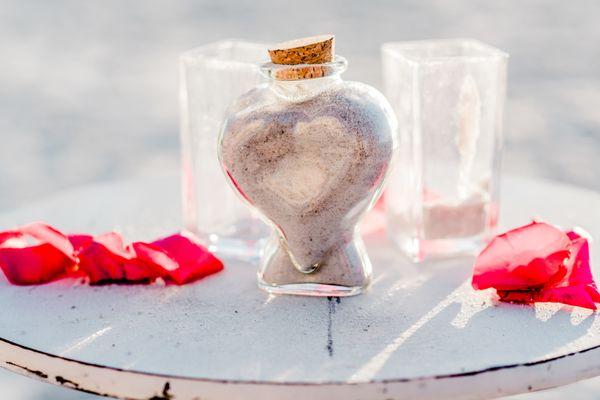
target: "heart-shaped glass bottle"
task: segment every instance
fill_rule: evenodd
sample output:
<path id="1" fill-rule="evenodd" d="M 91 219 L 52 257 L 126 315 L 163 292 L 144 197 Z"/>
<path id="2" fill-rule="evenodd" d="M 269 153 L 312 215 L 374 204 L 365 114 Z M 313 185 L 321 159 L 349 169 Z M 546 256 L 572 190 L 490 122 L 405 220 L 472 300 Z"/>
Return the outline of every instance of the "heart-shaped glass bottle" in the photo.
<path id="1" fill-rule="evenodd" d="M 281 65 L 267 63 L 261 68 L 270 81 L 245 94 L 231 107 L 220 137 L 219 148 L 221 164 L 233 187 L 250 206 L 256 209 L 273 228 L 274 233 L 263 254 L 258 275 L 260 287 L 272 293 L 330 296 L 346 296 L 360 293 L 369 285 L 371 278 L 371 265 L 358 230 L 360 220 L 371 207 L 379 195 L 393 156 L 396 122 L 387 100 L 374 88 L 358 82 L 344 82 L 340 76 L 347 66 L 345 58 L 337 56 L 330 62 L 321 64 Z"/>

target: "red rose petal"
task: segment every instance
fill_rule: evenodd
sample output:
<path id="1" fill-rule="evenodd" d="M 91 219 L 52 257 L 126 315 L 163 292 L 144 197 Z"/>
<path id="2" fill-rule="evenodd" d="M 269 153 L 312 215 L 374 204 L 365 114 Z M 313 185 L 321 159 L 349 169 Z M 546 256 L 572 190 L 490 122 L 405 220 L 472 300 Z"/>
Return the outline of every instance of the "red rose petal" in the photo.
<path id="1" fill-rule="evenodd" d="M 594 280 L 591 271 L 589 245 L 588 240 L 575 232 L 571 231 L 567 233 L 567 234 L 571 241 L 570 248 L 571 256 L 567 262 L 566 265 L 568 272 L 563 280 L 565 285 L 586 285 L 591 284 L 595 286 Z"/>
<path id="2" fill-rule="evenodd" d="M 161 249 L 154 245 L 142 242 L 135 242 L 131 244 L 132 251 L 136 254 L 136 259 L 143 268 L 138 269 L 139 278 L 146 277 L 142 279 L 147 279 L 153 281 L 158 278 L 167 276 L 170 270 L 178 268 L 178 264 L 167 254 Z M 130 276 L 135 271 L 132 264 L 126 275 Z"/>
<path id="3" fill-rule="evenodd" d="M 153 281 L 161 276 L 180 285 L 194 281 L 223 269 L 222 263 L 205 248 L 186 237 L 176 234 L 149 244 L 142 242 L 135 242 L 128 246 L 124 246 L 122 237 L 114 232 L 96 237 L 80 254 L 80 266 L 90 278 L 90 283 L 130 282 Z"/>
<path id="4" fill-rule="evenodd" d="M 95 238 L 83 248 L 79 255 L 80 263 L 80 268 L 86 272 L 90 279 L 90 283 L 97 284 L 99 283 L 152 281 L 165 274 L 164 270 L 152 263 L 145 262 L 144 258 L 139 258 L 135 250 L 134 246 L 124 246 L 123 238 L 117 232 L 111 232 Z M 138 243 L 137 247 L 143 247 L 144 243 Z"/>
<path id="5" fill-rule="evenodd" d="M 528 225 L 509 231 L 493 239 L 477 258 L 475 262 L 472 285 L 476 289 L 484 289 L 493 287 L 499 290 L 515 290 L 541 287 L 551 281 L 560 279 L 566 272 L 564 261 L 569 255 L 570 240 L 566 234 L 558 229 L 546 223 L 534 222 Z"/>
<path id="6" fill-rule="evenodd" d="M 167 275 L 171 271 L 177 269 L 179 266 L 177 262 L 168 254 L 162 249 L 154 244 L 150 244 L 141 242 L 135 242 L 131 245 L 134 250 L 138 258 L 148 264 L 152 266 L 161 274 L 156 276 L 162 276 Z"/>
<path id="7" fill-rule="evenodd" d="M 553 302 L 582 307 L 596 310 L 596 302 L 600 302 L 600 294 L 594 281 L 590 266 L 589 247 L 588 240 L 576 232 L 564 233 L 548 224 L 534 223 L 508 232 L 495 238 L 485 250 L 480 254 L 475 263 L 473 281 L 473 287 L 477 289 L 495 288 L 501 301 L 522 303 Z"/>
<path id="8" fill-rule="evenodd" d="M 47 243 L 61 252 L 74 261 L 75 261 L 73 244 L 72 245 L 67 236 L 49 225 L 39 222 L 34 222 L 20 227 L 18 231 L 24 235 L 28 235 L 36 239 L 42 243 Z"/>
<path id="9" fill-rule="evenodd" d="M 127 282 L 153 282 L 159 277 L 164 276 L 164 271 L 159 268 L 157 269 L 154 265 L 150 265 L 138 259 L 134 259 L 132 260 L 126 260 L 121 264 L 124 274 L 124 280 Z"/>
<path id="10" fill-rule="evenodd" d="M 151 243 L 165 251 L 170 257 L 176 261 L 179 267 L 177 269 L 170 271 L 167 277 L 179 285 L 191 282 L 220 271 L 223 269 L 223 263 L 204 247 L 184 235 L 176 234 Z"/>
<path id="11" fill-rule="evenodd" d="M 600 296 L 593 278 L 589 261 L 589 244 L 587 239 L 574 232 L 568 232 L 567 235 L 571 240 L 570 249 L 571 255 L 565 264 L 567 272 L 561 280 L 550 286 L 542 289 L 537 297 L 538 301 L 555 302 L 592 309 L 596 309 L 595 302 L 600 302 Z"/>
<path id="12" fill-rule="evenodd" d="M 82 249 L 79 255 L 79 267 L 89 278 L 91 283 L 98 283 L 108 281 L 119 281 L 125 279 L 120 257 L 116 256 L 102 244 L 93 240 L 89 245 Z"/>
<path id="13" fill-rule="evenodd" d="M 510 291 L 502 290 L 496 290 L 500 300 L 506 302 L 510 302 L 528 304 L 535 302 L 538 292 L 534 290 L 508 290 Z"/>
<path id="14" fill-rule="evenodd" d="M 23 285 L 45 283 L 65 276 L 86 275 L 92 284 L 152 282 L 161 276 L 178 284 L 188 283 L 223 269 L 223 264 L 206 249 L 189 238 L 176 234 L 153 243 L 135 242 L 126 246 L 122 237 L 116 231 L 95 237 L 90 235 L 80 234 L 66 236 L 51 226 L 41 223 L 32 223 L 12 231 L 0 232 L 0 266 L 11 283 Z"/>
<path id="15" fill-rule="evenodd" d="M 46 283 L 51 281 L 64 274 L 68 269 L 74 265 L 73 261 L 63 253 L 55 248 L 51 244 L 46 243 L 38 245 L 19 248 L 0 248 L 0 266 L 8 280 L 13 284 L 18 285 L 29 285 Z"/>
<path id="16" fill-rule="evenodd" d="M 69 235 L 67 236 L 73 247 L 76 255 L 83 250 L 83 248 L 87 246 L 92 243 L 93 239 L 93 235 L 78 234 L 74 234 L 76 235 Z"/>
<path id="17" fill-rule="evenodd" d="M 67 273 L 75 264 L 72 246 L 67 237 L 55 229 L 43 223 L 32 223 L 15 230 L 0 233 L 0 267 L 11 284 L 22 285 L 43 284 L 51 281 Z M 38 243 L 30 245 L 27 239 L 33 239 Z"/>
<path id="18" fill-rule="evenodd" d="M 585 289 L 586 291 L 594 302 L 599 303 L 600 301 L 600 293 L 597 288 L 595 283 L 587 285 L 586 284 Z"/>
<path id="19" fill-rule="evenodd" d="M 94 237 L 93 241 L 104 246 L 109 252 L 115 255 L 126 259 L 128 258 L 132 258 L 133 256 L 129 250 L 125 248 L 124 241 L 122 237 L 119 233 L 115 232 L 110 232 Z"/>
<path id="20" fill-rule="evenodd" d="M 10 240 L 15 239 L 20 239 L 24 236 L 22 234 L 16 231 L 6 231 L 4 232 L 0 232 L 0 247 L 1 247 L 7 242 Z M 25 244 L 22 246 L 21 247 L 25 247 Z"/>
<path id="21" fill-rule="evenodd" d="M 591 309 L 595 310 L 596 306 L 594 300 L 586 290 L 585 286 L 574 286 L 568 287 L 549 288 L 541 290 L 534 300 L 537 302 L 552 302 L 559 303 Z"/>
<path id="22" fill-rule="evenodd" d="M 552 302 L 582 307 L 595 310 L 596 306 L 593 297 L 588 293 L 584 287 L 562 287 L 558 288 L 551 288 L 539 290 L 504 291 L 497 291 L 500 300 L 506 302 L 529 304 L 537 302 Z"/>

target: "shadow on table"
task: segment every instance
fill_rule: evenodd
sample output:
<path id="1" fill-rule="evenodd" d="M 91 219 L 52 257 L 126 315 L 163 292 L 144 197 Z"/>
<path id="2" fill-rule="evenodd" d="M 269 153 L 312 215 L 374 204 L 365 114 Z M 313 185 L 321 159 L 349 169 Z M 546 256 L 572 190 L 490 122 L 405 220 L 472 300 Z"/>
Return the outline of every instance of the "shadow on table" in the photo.
<path id="1" fill-rule="evenodd" d="M 356 381 L 451 374 L 483 369 L 496 366 L 544 359 L 597 344 L 592 337 L 600 332 L 600 319 L 590 311 L 556 304 L 539 304 L 534 307 L 496 302 L 492 291 L 474 291 L 470 285 L 472 258 L 456 259 L 416 265 L 402 259 L 393 249 L 382 246 L 370 254 L 377 254 L 374 264 L 376 274 L 369 301 L 358 298 L 343 299 L 337 309 L 335 324 L 341 324 L 341 320 L 350 320 L 357 307 L 364 313 L 367 327 L 352 334 L 346 332 L 337 343 L 338 351 L 351 351 L 352 346 L 361 346 L 354 359 L 355 370 L 346 377 Z"/>

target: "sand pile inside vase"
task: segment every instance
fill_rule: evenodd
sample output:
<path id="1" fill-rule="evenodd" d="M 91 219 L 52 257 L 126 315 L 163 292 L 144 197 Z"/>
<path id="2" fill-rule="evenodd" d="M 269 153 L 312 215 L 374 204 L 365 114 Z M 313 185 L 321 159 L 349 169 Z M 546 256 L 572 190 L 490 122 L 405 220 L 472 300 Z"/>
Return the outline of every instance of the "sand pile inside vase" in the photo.
<path id="1" fill-rule="evenodd" d="M 438 239 L 450 239 L 467 237 L 477 235 L 483 232 L 488 226 L 488 224 L 493 224 L 494 217 L 487 216 L 490 212 L 490 202 L 486 192 L 479 192 L 471 195 L 465 199 L 453 200 L 436 200 L 425 202 L 423 206 L 423 226 L 424 238 L 429 240 Z"/>

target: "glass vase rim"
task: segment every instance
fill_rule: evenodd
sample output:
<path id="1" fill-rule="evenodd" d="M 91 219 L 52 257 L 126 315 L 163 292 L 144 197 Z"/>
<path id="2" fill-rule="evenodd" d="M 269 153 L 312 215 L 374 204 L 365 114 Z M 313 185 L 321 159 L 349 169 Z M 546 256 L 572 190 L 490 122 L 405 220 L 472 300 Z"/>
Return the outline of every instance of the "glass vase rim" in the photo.
<path id="1" fill-rule="evenodd" d="M 243 67 L 259 69 L 260 64 L 268 60 L 268 55 L 267 50 L 270 44 L 265 42 L 258 42 L 236 38 L 226 38 L 191 48 L 179 54 L 180 62 L 191 65 L 198 64 L 217 66 L 222 68 L 233 67 Z M 252 59 L 233 58 L 225 57 L 223 53 L 235 47 L 258 52 L 264 52 L 263 56 Z"/>
<path id="2" fill-rule="evenodd" d="M 386 42 L 381 45 L 381 52 L 395 58 L 402 59 L 417 64 L 427 64 L 431 63 L 456 61 L 461 62 L 495 60 L 508 60 L 509 54 L 495 47 L 476 39 L 466 38 L 454 38 L 452 39 L 432 39 L 408 41 L 402 41 Z M 452 54 L 434 54 L 436 45 L 446 50 L 451 47 L 455 47 L 464 50 L 475 51 L 469 54 L 462 53 Z M 430 48 L 430 54 L 417 54 L 418 51 L 422 51 Z"/>

